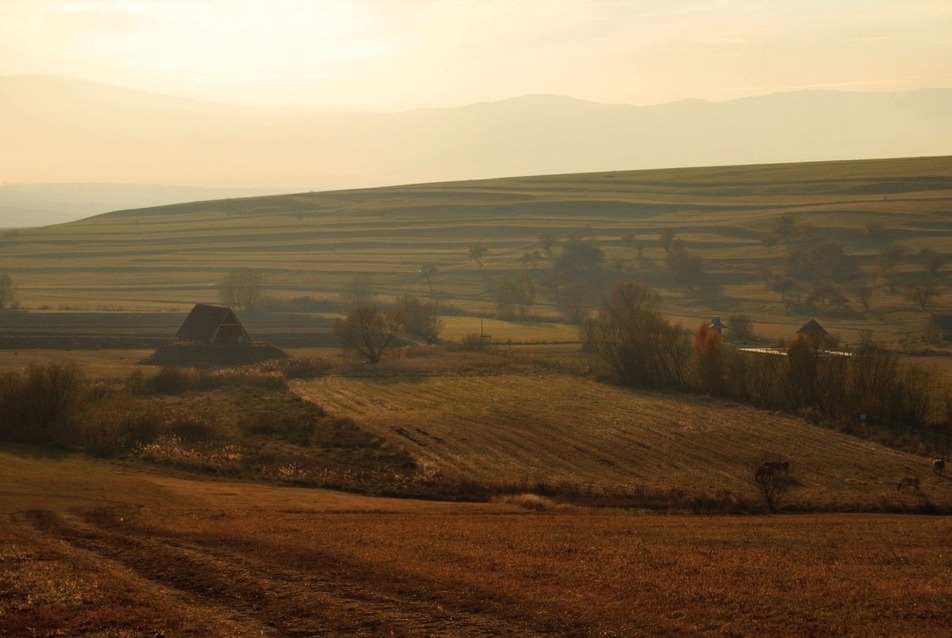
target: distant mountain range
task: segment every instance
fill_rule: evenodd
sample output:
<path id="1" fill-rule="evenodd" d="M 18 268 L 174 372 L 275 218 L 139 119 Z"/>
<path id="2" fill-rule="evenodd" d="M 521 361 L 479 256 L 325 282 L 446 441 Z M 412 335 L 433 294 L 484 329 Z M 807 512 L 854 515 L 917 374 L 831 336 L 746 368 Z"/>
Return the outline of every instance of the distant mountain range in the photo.
<path id="1" fill-rule="evenodd" d="M 416 110 L 394 113 L 244 107 L 194 101 L 71 79 L 41 76 L 0 77 L 0 202 L 0 228 L 18 225 L 35 214 L 39 224 L 41 210 L 74 218 L 105 211 L 206 198 L 497 177 L 692 166 L 723 165 L 952 154 L 952 88 L 888 93 L 805 91 L 720 102 L 689 100 L 654 106 L 606 105 L 549 95 L 536 95 L 454 108 Z M 96 205 L 73 210 L 75 188 Z M 197 192 L 155 184 L 218 189 Z"/>

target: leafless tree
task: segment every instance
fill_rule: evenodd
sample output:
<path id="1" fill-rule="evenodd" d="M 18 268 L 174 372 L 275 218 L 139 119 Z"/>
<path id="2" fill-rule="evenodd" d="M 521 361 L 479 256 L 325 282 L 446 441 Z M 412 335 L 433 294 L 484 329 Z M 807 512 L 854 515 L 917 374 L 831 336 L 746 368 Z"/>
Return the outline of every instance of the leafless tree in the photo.
<path id="1" fill-rule="evenodd" d="M 402 333 L 408 337 L 415 339 L 422 339 L 428 342 L 432 342 L 436 340 L 443 328 L 443 321 L 440 316 L 438 304 L 409 295 L 404 295 L 397 298 L 394 310 L 394 315 Z"/>
<path id="2" fill-rule="evenodd" d="M 672 229 L 663 229 L 659 235 L 659 245 L 664 249 L 666 253 L 670 251 L 673 243 L 675 239 L 675 231 Z"/>
<path id="3" fill-rule="evenodd" d="M 922 310 L 926 310 L 927 305 L 931 299 L 939 295 L 938 287 L 934 279 L 933 280 L 907 285 L 904 296 L 906 300 L 911 301 L 919 305 Z"/>
<path id="4" fill-rule="evenodd" d="M 427 283 L 431 296 L 433 292 L 432 281 L 438 272 L 437 266 L 428 263 L 422 265 L 419 272 Z"/>
<path id="5" fill-rule="evenodd" d="M 754 475 L 754 484 L 770 512 L 776 511 L 787 492 L 791 484 L 791 478 L 787 472 L 777 471 L 769 466 L 767 463 L 757 468 Z"/>
<path id="6" fill-rule="evenodd" d="M 739 313 L 727 317 L 727 330 L 732 339 L 737 342 L 746 343 L 754 339 L 753 323 L 749 315 Z"/>
<path id="7" fill-rule="evenodd" d="M 556 305 L 563 314 L 566 321 L 573 324 L 580 324 L 587 312 L 595 303 L 595 289 L 587 282 L 581 281 L 559 287 L 557 294 Z"/>
<path id="8" fill-rule="evenodd" d="M 517 314 L 521 318 L 526 318 L 529 308 L 532 304 L 536 294 L 536 286 L 527 272 L 518 277 L 501 277 L 496 282 L 494 294 L 498 316 L 503 317 L 511 316 Z"/>
<path id="9" fill-rule="evenodd" d="M 469 255 L 477 264 L 480 271 L 483 267 L 482 259 L 489 253 L 488 248 L 480 244 L 470 246 L 469 251 Z"/>
<path id="10" fill-rule="evenodd" d="M 341 295 L 341 302 L 345 309 L 352 309 L 364 305 L 373 305 L 375 295 L 373 278 L 367 275 L 356 275 L 351 280 L 348 286 Z"/>
<path id="11" fill-rule="evenodd" d="M 17 285 L 8 274 L 4 273 L 0 275 L 0 311 L 9 308 L 15 308 L 17 304 Z"/>
<path id="12" fill-rule="evenodd" d="M 376 306 L 368 304 L 354 307 L 345 318 L 336 320 L 333 326 L 333 333 L 344 350 L 355 352 L 368 362 L 374 364 L 378 362 L 383 354 L 392 344 L 399 332 L 399 323 L 393 314 L 380 312 Z"/>
<path id="13" fill-rule="evenodd" d="M 662 315 L 660 296 L 647 287 L 632 281 L 615 285 L 611 296 L 603 304 L 596 318 L 584 323 L 580 332 L 583 349 L 593 353 L 604 362 L 620 384 L 639 387 L 675 387 L 684 385 L 686 370 L 691 358 L 691 346 L 689 335 L 678 326 L 667 321 Z"/>
<path id="14" fill-rule="evenodd" d="M 256 310 L 261 299 L 263 288 L 263 278 L 259 270 L 248 268 L 234 269 L 226 273 L 219 288 L 219 296 L 222 303 L 237 310 L 251 311 Z"/>

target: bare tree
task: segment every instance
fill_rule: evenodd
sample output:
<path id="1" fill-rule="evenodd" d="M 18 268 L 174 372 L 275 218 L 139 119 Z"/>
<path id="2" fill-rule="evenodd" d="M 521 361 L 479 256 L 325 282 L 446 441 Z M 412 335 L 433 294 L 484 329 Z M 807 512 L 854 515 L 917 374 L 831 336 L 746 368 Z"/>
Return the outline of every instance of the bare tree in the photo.
<path id="1" fill-rule="evenodd" d="M 374 289 L 375 285 L 373 279 L 367 275 L 356 275 L 351 280 L 348 286 L 341 294 L 341 302 L 345 309 L 352 309 L 364 305 L 373 305 L 375 296 Z"/>
<path id="2" fill-rule="evenodd" d="M 895 269 L 905 261 L 909 253 L 909 249 L 899 244 L 894 243 L 880 251 L 877 257 L 877 261 L 880 272 L 885 275 L 891 274 Z"/>
<path id="3" fill-rule="evenodd" d="M 530 253 L 526 251 L 520 260 L 525 264 L 529 264 L 533 270 L 536 268 L 538 262 L 542 260 L 543 258 L 539 251 L 534 251 Z"/>
<path id="4" fill-rule="evenodd" d="M 477 263 L 480 270 L 483 268 L 483 264 L 482 259 L 489 253 L 488 248 L 480 244 L 470 246 L 469 251 L 469 256 Z"/>
<path id="5" fill-rule="evenodd" d="M 560 286 L 557 292 L 556 304 L 568 323 L 577 324 L 581 323 L 595 299 L 595 289 L 588 282 L 581 281 L 562 286 Z"/>
<path id="6" fill-rule="evenodd" d="M 791 484 L 791 480 L 787 471 L 779 471 L 774 469 L 768 464 L 764 464 L 755 471 L 754 478 L 754 484 L 770 512 L 775 512 L 780 503 L 786 494 Z"/>
<path id="7" fill-rule="evenodd" d="M 933 280 L 907 285 L 904 296 L 906 300 L 914 302 L 919 305 L 922 310 L 926 310 L 926 306 L 930 300 L 939 294 L 937 283 Z"/>
<path id="8" fill-rule="evenodd" d="M 225 274 L 219 288 L 219 295 L 221 303 L 238 310 L 252 311 L 257 309 L 263 290 L 262 276 L 259 271 L 249 268 L 233 269 Z"/>
<path id="9" fill-rule="evenodd" d="M 17 307 L 17 285 L 9 275 L 5 273 L 0 275 L 0 310 L 11 308 Z"/>
<path id="10" fill-rule="evenodd" d="M 423 339 L 429 343 L 436 340 L 443 328 L 444 323 L 439 314 L 439 305 L 433 302 L 422 300 L 416 296 L 404 295 L 397 298 L 394 315 L 402 333 L 408 337 L 416 339 Z"/>
<path id="11" fill-rule="evenodd" d="M 696 285 L 702 282 L 705 274 L 703 258 L 691 252 L 682 246 L 676 247 L 672 246 L 667 258 L 668 267 L 674 272 L 677 282 L 682 285 L 687 285 L 691 290 Z"/>
<path id="12" fill-rule="evenodd" d="M 428 263 L 422 265 L 419 272 L 423 277 L 427 284 L 431 295 L 433 294 L 432 280 L 438 272 L 437 266 Z"/>
<path id="13" fill-rule="evenodd" d="M 924 248 L 919 251 L 919 257 L 922 260 L 927 272 L 933 277 L 937 277 L 941 268 L 947 263 L 949 259 L 948 255 L 938 252 L 931 248 Z"/>
<path id="14" fill-rule="evenodd" d="M 672 229 L 666 229 L 661 231 L 659 235 L 659 245 L 664 249 L 666 253 L 670 251 L 675 238 L 675 231 Z"/>
<path id="15" fill-rule="evenodd" d="M 536 292 L 535 284 L 526 272 L 519 277 L 501 277 L 496 282 L 494 294 L 498 316 L 505 317 L 516 314 L 523 319 L 527 317 L 529 307 L 532 305 Z M 518 313 L 514 312 L 517 308 Z"/>
<path id="16" fill-rule="evenodd" d="M 638 387 L 676 387 L 684 385 L 686 369 L 691 357 L 691 346 L 689 337 L 679 326 L 666 320 L 661 313 L 661 297 L 649 288 L 634 282 L 616 284 L 610 297 L 603 304 L 596 318 L 584 323 L 580 332 L 583 350 L 594 353 L 612 372 L 620 384 Z"/>
<path id="17" fill-rule="evenodd" d="M 636 254 L 637 258 L 641 260 L 643 249 L 643 241 L 632 232 L 621 237 L 621 239 L 627 246 L 630 251 Z"/>
<path id="18" fill-rule="evenodd" d="M 732 339 L 737 342 L 746 343 L 754 339 L 753 322 L 749 315 L 739 313 L 727 317 L 727 330 Z"/>
<path id="19" fill-rule="evenodd" d="M 873 294 L 873 288 L 867 285 L 863 285 L 856 289 L 856 295 L 866 311 L 869 311 L 871 306 L 871 301 Z"/>
<path id="20" fill-rule="evenodd" d="M 386 349 L 390 347 L 397 336 L 399 329 L 399 323 L 393 314 L 381 313 L 375 305 L 360 305 L 352 309 L 345 318 L 336 320 L 332 330 L 342 349 L 355 352 L 368 362 L 374 364 L 378 362 Z"/>

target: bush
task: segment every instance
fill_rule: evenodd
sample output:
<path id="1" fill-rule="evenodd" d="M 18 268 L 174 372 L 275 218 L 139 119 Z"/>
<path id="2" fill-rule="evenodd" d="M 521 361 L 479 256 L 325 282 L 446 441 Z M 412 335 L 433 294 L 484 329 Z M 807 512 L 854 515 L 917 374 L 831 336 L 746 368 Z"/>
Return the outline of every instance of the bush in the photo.
<path id="1" fill-rule="evenodd" d="M 595 354 L 612 372 L 617 382 L 627 386 L 652 388 L 683 387 L 687 375 L 691 349 L 688 337 L 678 326 L 667 321 L 661 314 L 661 297 L 647 287 L 632 281 L 616 285 L 610 298 L 604 302 L 596 318 L 584 324 L 580 333 L 583 339 L 582 348 Z"/>
<path id="2" fill-rule="evenodd" d="M 161 394 L 174 394 L 183 391 L 186 385 L 186 372 L 181 368 L 170 366 L 165 366 L 154 376 L 150 380 L 148 386 L 155 392 Z"/>
<path id="3" fill-rule="evenodd" d="M 0 436 L 11 440 L 44 445 L 64 445 L 70 440 L 75 417 L 85 398 L 85 381 L 82 373 L 76 364 L 50 364 L 46 366 L 31 366 L 25 376 L 18 374 L 4 375 L 0 391 Z"/>

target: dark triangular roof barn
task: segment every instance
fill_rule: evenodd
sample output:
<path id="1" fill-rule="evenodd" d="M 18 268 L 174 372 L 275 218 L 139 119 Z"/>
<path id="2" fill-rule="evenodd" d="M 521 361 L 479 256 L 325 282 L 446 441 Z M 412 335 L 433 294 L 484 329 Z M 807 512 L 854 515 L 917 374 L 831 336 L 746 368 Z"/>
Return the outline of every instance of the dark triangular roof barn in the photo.
<path id="1" fill-rule="evenodd" d="M 815 319 L 811 319 L 798 330 L 796 334 L 807 336 L 820 336 L 829 334 Z"/>
<path id="2" fill-rule="evenodd" d="M 251 339 L 233 311 L 229 307 L 204 304 L 196 304 L 175 335 L 179 341 L 209 344 L 229 344 L 250 343 Z"/>

